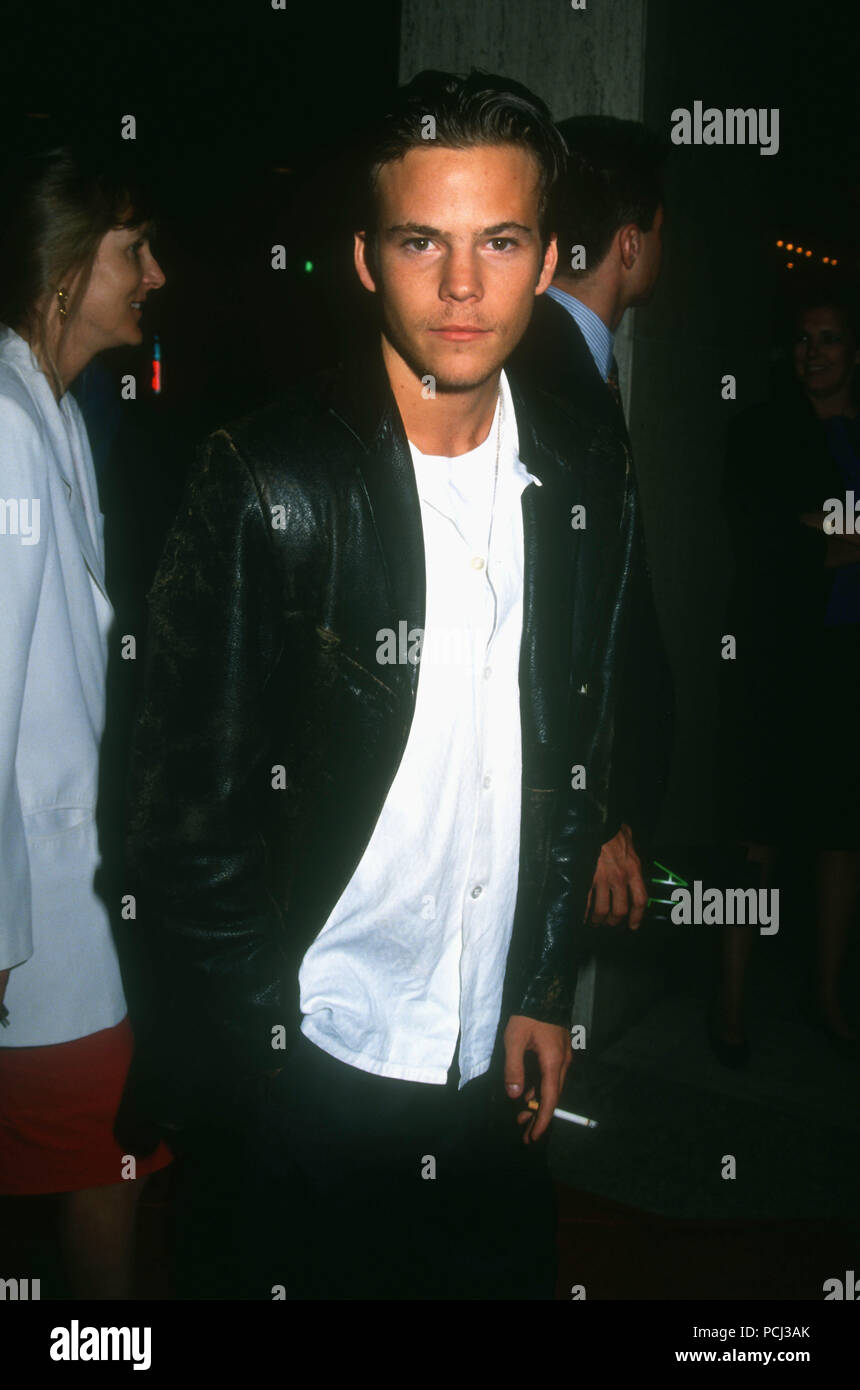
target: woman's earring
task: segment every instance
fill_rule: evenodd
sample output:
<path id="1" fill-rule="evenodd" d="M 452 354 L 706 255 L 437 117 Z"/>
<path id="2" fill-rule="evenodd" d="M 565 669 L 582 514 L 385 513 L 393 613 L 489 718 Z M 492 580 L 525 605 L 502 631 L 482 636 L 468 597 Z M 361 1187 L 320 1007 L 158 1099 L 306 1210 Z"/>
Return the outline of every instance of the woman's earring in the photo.
<path id="1" fill-rule="evenodd" d="M 68 296 L 65 288 L 60 288 L 57 292 L 58 306 L 60 318 L 63 323 L 66 319 L 68 314 Z"/>

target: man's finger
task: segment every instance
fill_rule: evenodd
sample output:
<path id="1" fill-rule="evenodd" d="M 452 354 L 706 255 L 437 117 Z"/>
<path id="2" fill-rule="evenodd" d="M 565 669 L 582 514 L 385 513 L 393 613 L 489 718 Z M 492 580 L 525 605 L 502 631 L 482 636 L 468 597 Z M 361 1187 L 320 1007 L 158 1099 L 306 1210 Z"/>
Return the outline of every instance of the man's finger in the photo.
<path id="1" fill-rule="evenodd" d="M 524 1062 L 525 1045 L 521 1041 L 514 1044 L 506 1042 L 505 1047 L 505 1059 L 504 1080 L 506 1092 L 510 1097 L 515 1097 L 521 1094 L 525 1079 Z"/>
<path id="2" fill-rule="evenodd" d="M 630 928 L 635 930 L 640 924 L 644 916 L 648 901 L 648 890 L 640 870 L 638 869 L 631 881 L 630 890 L 632 901 L 629 923 Z"/>
<path id="3" fill-rule="evenodd" d="M 593 905 L 592 920 L 596 922 L 604 922 L 610 907 L 610 895 L 608 883 L 608 876 L 606 870 L 599 868 L 592 885 Z"/>
<path id="4" fill-rule="evenodd" d="M 539 1056 L 541 1072 L 541 1091 L 539 1108 L 534 1126 L 526 1133 L 524 1142 L 536 1142 L 548 1129 L 561 1092 L 560 1061 L 556 1053 L 549 1057 L 544 1053 Z"/>
<path id="5" fill-rule="evenodd" d="M 608 925 L 617 925 L 627 917 L 629 909 L 628 887 L 626 878 L 619 876 L 612 878 L 610 889 L 610 906 L 606 920 Z"/>

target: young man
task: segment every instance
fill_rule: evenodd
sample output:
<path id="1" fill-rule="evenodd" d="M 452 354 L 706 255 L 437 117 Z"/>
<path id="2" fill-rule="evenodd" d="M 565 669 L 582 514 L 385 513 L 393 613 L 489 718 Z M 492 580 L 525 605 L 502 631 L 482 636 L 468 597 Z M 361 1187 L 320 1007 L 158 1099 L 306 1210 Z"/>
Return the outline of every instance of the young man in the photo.
<path id="1" fill-rule="evenodd" d="M 653 294 L 662 260 L 664 142 L 639 122 L 587 115 L 558 123 L 570 152 L 559 190 L 559 258 L 553 281 L 537 308 L 510 365 L 524 387 L 533 382 L 590 419 L 595 429 L 607 435 L 618 466 L 632 462 L 613 349 L 614 337 L 628 309 L 648 303 Z M 673 725 L 673 683 L 658 623 L 644 542 L 640 537 L 631 589 L 631 634 L 620 693 L 607 831 L 614 832 L 601 849 L 589 904 L 591 922 L 615 924 L 627 918 L 631 929 L 639 927 L 649 895 L 644 878 L 668 771 Z"/>
<path id="2" fill-rule="evenodd" d="M 355 239 L 355 269 L 379 310 L 379 333 L 338 371 L 265 412 L 212 436 L 196 468 L 150 596 L 151 632 L 146 691 L 134 757 L 131 854 L 142 934 L 158 983 L 158 1023 L 142 1018 L 138 1030 L 141 1100 L 160 1125 L 190 1125 L 256 1095 L 247 1124 L 246 1284 L 248 1297 L 329 1298 L 549 1298 L 554 1292 L 554 1207 L 543 1142 L 568 1069 L 577 936 L 606 823 L 614 702 L 638 518 L 632 481 L 571 418 L 535 389 L 526 403 L 502 370 L 557 266 L 550 199 L 565 151 L 542 102 L 517 84 L 484 74 L 423 73 L 399 93 L 368 150 L 367 206 Z M 587 527 L 572 527 L 574 509 L 585 508 Z"/>

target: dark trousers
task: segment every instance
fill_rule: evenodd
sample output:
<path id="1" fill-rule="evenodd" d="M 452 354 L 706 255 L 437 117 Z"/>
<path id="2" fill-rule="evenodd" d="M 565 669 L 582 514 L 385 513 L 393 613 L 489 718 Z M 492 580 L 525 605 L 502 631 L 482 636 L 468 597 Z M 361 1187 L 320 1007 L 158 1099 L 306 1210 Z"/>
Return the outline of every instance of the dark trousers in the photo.
<path id="1" fill-rule="evenodd" d="M 555 1281 L 555 1200 L 546 1157 L 546 1140 L 525 1146 L 515 1116 L 522 1102 L 511 1103 L 505 1095 L 497 1068 L 459 1089 L 456 1058 L 445 1087 L 376 1076 L 336 1060 L 302 1036 L 287 1057 L 283 1070 L 267 1083 L 249 1128 L 244 1171 L 241 1240 L 244 1297 L 255 1299 L 552 1299 Z"/>

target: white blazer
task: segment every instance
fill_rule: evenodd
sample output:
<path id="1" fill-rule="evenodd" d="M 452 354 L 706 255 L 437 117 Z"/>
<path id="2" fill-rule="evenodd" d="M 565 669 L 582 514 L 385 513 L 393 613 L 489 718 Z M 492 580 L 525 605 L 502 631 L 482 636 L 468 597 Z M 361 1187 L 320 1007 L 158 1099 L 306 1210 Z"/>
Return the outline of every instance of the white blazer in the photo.
<path id="1" fill-rule="evenodd" d="M 105 590 L 103 524 L 90 445 L 78 405 L 67 392 L 58 404 L 26 341 L 11 330 L 0 326 L 0 969 L 12 967 L 6 994 L 10 1026 L 0 1029 L 0 1046 L 38 1046 L 69 1041 L 115 1025 L 125 1016 L 126 1006 L 107 908 L 93 888 L 99 855 L 95 818 L 100 743 L 104 726 L 108 633 L 114 614 Z"/>

